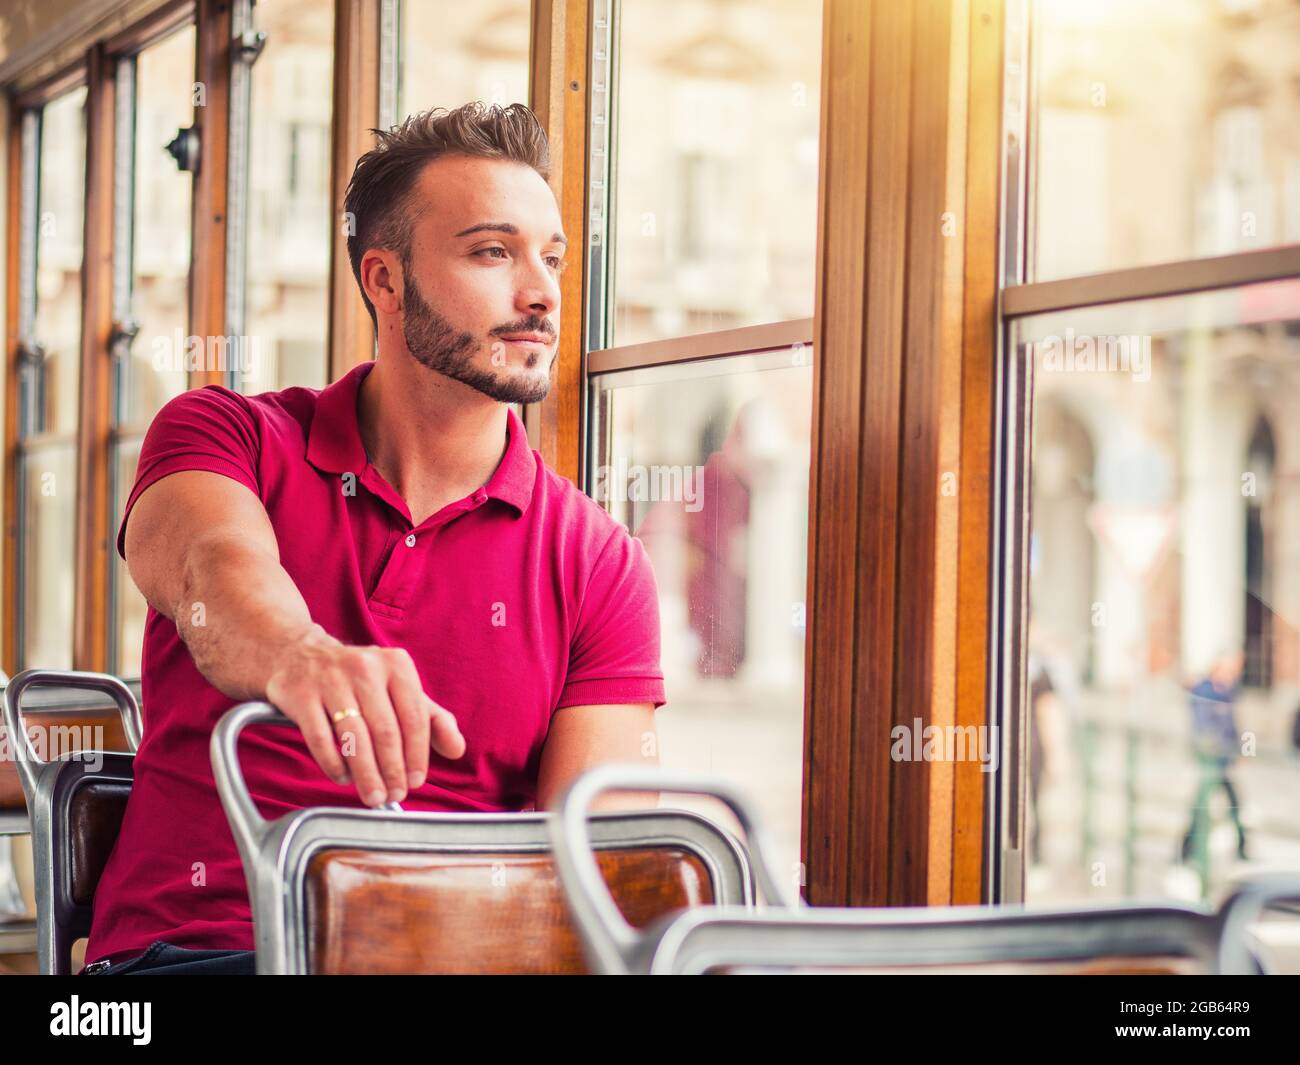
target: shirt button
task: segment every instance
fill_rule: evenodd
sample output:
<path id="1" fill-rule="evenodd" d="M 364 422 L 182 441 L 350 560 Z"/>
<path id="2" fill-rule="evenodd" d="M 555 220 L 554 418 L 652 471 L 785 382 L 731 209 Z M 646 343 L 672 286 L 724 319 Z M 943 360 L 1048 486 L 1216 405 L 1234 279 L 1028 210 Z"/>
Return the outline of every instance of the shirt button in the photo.
<path id="1" fill-rule="evenodd" d="M 414 547 L 416 543 L 416 537 L 413 533 L 408 535 L 405 539 L 405 544 L 409 547 Z"/>

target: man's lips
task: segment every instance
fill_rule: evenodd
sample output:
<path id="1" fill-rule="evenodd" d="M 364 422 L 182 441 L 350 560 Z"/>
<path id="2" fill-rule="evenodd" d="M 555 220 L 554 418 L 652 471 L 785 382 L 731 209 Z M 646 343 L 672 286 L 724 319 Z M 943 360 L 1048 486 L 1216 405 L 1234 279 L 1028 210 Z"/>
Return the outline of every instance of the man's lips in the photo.
<path id="1" fill-rule="evenodd" d="M 531 334 L 522 334 L 517 336 L 505 336 L 501 338 L 509 343 L 542 347 L 548 347 L 551 342 L 550 338 L 543 337 L 539 335 Z"/>

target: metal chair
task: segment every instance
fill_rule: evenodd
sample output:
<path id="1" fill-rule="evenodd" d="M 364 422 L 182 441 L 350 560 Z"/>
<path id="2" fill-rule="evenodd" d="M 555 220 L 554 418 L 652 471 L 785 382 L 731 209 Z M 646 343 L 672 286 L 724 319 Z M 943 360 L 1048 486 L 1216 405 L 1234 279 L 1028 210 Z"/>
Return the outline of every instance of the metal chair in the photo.
<path id="1" fill-rule="evenodd" d="M 581 945 L 569 920 L 550 854 L 549 813 L 433 813 L 325 807 L 299 810 L 268 823 L 255 808 L 239 765 L 236 747 L 241 730 L 255 723 L 293 725 L 268 703 L 249 702 L 228 710 L 212 733 L 211 754 L 217 789 L 242 857 L 254 919 L 258 974 L 441 972 L 478 973 L 515 972 L 585 972 Z M 746 850 L 732 834 L 691 811 L 650 810 L 595 814 L 591 829 L 604 871 L 630 919 L 643 925 L 664 913 L 714 901 L 742 909 L 752 906 L 755 893 Z"/>
<path id="2" fill-rule="evenodd" d="M 735 789 L 712 780 L 651 772 L 636 766 L 599 766 L 568 786 L 552 823 L 554 859 L 592 968 L 606 974 L 696 974 L 711 971 L 830 971 L 883 969 L 897 974 L 912 968 L 1090 973 L 1261 972 L 1243 932 L 1273 901 L 1300 897 L 1300 876 L 1278 876 L 1241 886 L 1217 912 L 1174 904 L 1097 905 L 1075 909 L 1028 910 L 1018 907 L 799 908 L 778 893 L 767 895 L 772 908 L 748 913 L 715 905 L 668 916 L 641 930 L 633 929 L 621 918 L 595 868 L 587 828 L 588 809 L 594 796 L 609 790 L 656 790 L 713 795 L 730 805 L 749 834 L 751 860 L 765 893 L 772 876 L 758 817 Z"/>
<path id="3" fill-rule="evenodd" d="M 106 674 L 68 671 L 27 670 L 14 677 L 3 690 L 4 720 L 27 810 L 6 809 L 6 828 L 17 834 L 31 832 L 37 914 L 35 932 L 39 969 L 42 974 L 66 975 L 71 972 L 71 949 L 76 940 L 89 934 L 95 889 L 118 835 L 133 780 L 133 757 L 141 742 L 142 720 L 136 696 L 122 680 Z M 85 749 L 64 752 L 56 759 L 42 762 L 23 725 L 23 692 L 42 687 L 91 691 L 111 697 L 132 754 Z M 43 705 L 49 721 L 70 725 L 84 720 L 85 707 L 60 711 Z"/>

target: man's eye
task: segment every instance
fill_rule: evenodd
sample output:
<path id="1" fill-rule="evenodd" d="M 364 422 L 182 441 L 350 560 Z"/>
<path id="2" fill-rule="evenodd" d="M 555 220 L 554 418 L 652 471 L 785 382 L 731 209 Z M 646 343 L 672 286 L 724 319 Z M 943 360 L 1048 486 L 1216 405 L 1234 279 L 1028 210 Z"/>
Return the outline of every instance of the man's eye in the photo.
<path id="1" fill-rule="evenodd" d="M 547 260 L 552 263 L 552 268 L 558 273 L 564 272 L 568 265 L 568 261 L 558 256 L 548 256 Z M 505 248 L 498 246 L 486 247 L 488 248 L 479 249 L 472 253 L 477 256 L 481 256 L 487 253 L 499 252 L 504 256 L 506 252 Z"/>

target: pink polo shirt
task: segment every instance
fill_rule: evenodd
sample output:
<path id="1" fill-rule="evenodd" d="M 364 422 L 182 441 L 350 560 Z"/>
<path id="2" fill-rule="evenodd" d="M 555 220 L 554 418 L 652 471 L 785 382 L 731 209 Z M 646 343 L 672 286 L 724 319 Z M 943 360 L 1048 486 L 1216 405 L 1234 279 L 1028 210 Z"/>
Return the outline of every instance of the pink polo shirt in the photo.
<path id="1" fill-rule="evenodd" d="M 355 400 L 369 362 L 323 390 L 296 387 L 248 397 L 215 385 L 187 392 L 165 404 L 147 432 L 117 543 L 124 558 L 126 522 L 135 501 L 148 486 L 174 471 L 205 470 L 231 477 L 255 493 L 269 513 L 284 566 L 302 593 L 315 622 L 347 644 L 399 646 L 409 650 L 429 696 L 456 715 L 467 751 L 455 761 L 432 752 L 427 783 L 409 792 L 403 808 L 424 811 L 516 811 L 533 807 L 543 745 L 554 712 L 570 705 L 664 703 L 656 587 L 643 544 L 567 480 L 544 467 L 513 410 L 508 412 L 508 448 L 488 484 L 413 527 L 406 503 L 369 463 L 358 431 Z M 144 733 L 122 832 L 99 884 L 86 960 L 123 960 L 143 952 L 156 939 L 195 949 L 253 949 L 253 931 L 244 873 L 215 788 L 209 757 L 209 737 L 219 717 L 235 703 L 202 677 L 171 620 L 148 610 L 141 672 Z M 254 726 L 241 739 L 241 762 L 251 794 L 267 819 L 314 805 L 362 806 L 354 788 L 337 786 L 317 767 L 296 727 Z"/>

